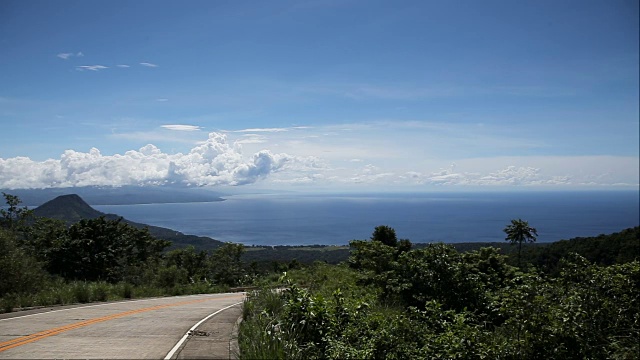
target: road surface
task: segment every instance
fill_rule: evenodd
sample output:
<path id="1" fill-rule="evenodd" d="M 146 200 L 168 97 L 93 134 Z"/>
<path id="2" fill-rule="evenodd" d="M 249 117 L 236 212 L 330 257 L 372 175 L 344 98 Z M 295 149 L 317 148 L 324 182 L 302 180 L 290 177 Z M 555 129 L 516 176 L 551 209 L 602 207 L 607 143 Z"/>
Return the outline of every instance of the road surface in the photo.
<path id="1" fill-rule="evenodd" d="M 23 315 L 19 313 L 3 314 L 4 318 L 0 318 L 0 358 L 19 359 L 70 359 L 74 358 L 93 359 L 164 359 L 169 357 L 180 357 L 185 344 L 191 343 L 190 337 L 184 336 L 199 322 L 215 313 L 206 323 L 207 332 L 203 331 L 196 332 L 196 336 L 203 338 L 221 331 L 228 337 L 229 326 L 222 326 L 216 331 L 216 319 L 230 316 L 232 309 L 237 319 L 240 304 L 244 298 L 244 293 L 226 293 L 136 300 L 81 306 Z"/>

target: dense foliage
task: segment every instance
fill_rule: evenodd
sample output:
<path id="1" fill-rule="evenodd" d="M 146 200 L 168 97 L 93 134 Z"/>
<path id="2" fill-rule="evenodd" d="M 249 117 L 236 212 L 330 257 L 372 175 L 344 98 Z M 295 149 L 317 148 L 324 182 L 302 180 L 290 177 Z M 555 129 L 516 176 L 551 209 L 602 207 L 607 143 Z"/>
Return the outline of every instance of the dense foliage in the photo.
<path id="1" fill-rule="evenodd" d="M 268 287 L 251 294 L 244 307 L 244 321 L 240 331 L 241 354 L 243 358 L 356 359 L 379 358 L 579 359 L 600 358 L 632 359 L 640 352 L 640 228 L 629 229 L 612 235 L 563 241 L 543 246 L 524 246 L 536 233 L 525 221 L 517 220 L 505 229 L 508 240 L 518 246 L 509 256 L 493 246 L 461 252 L 445 244 L 415 245 L 408 240 L 397 238 L 393 227 L 377 226 L 369 240 L 355 240 L 350 243 L 349 258 L 339 266 L 316 261 L 311 267 L 296 259 L 272 263 L 266 270 L 254 262 L 248 267 L 242 265 L 243 245 L 227 243 L 212 252 L 196 250 L 193 246 L 166 251 L 170 242 L 153 237 L 148 230 L 135 227 L 121 220 L 102 217 L 82 220 L 71 225 L 59 220 L 37 218 L 13 196 L 4 194 L 8 206 L 0 212 L 0 311 L 10 311 L 15 307 L 109 300 L 119 298 L 210 292 L 241 284 L 255 283 L 257 278 L 284 285 L 280 292 Z M 306 247 L 274 250 L 326 256 L 344 249 Z"/>
<path id="2" fill-rule="evenodd" d="M 253 280 L 242 266 L 241 257 L 244 250 L 243 245 L 227 243 L 210 252 L 195 250 L 193 246 L 167 251 L 170 241 L 158 239 L 151 235 L 148 229 L 135 227 L 118 218 L 110 219 L 103 216 L 90 219 L 83 219 L 69 226 L 64 221 L 45 218 L 35 218 L 31 210 L 19 206 L 20 200 L 15 196 L 4 194 L 8 207 L 0 211 L 0 310 L 9 311 L 16 307 L 105 300 L 109 298 L 129 298 L 135 295 L 150 296 L 218 291 Z"/>
<path id="3" fill-rule="evenodd" d="M 522 259 L 523 263 L 529 263 L 546 272 L 557 274 L 559 269 L 560 260 L 572 253 L 576 253 L 581 255 L 591 262 L 602 265 L 623 264 L 636 260 L 640 254 L 640 227 L 633 227 L 617 233 L 586 238 L 581 237 L 568 240 L 562 240 L 540 247 L 531 247 L 522 253 Z"/>
<path id="4" fill-rule="evenodd" d="M 352 253 L 348 263 L 336 266 L 320 263 L 305 269 L 288 271 L 284 277 L 285 287 L 280 294 L 267 289 L 253 293 L 245 304 L 244 321 L 240 332 L 241 355 L 246 358 L 348 359 L 388 358 L 393 359 L 421 358 L 464 359 L 635 359 L 640 350 L 640 263 L 637 258 L 629 262 L 604 265 L 592 263 L 574 252 L 562 257 L 554 274 L 542 272 L 529 264 L 518 267 L 511 265 L 508 258 L 492 247 L 459 254 L 452 246 L 438 244 L 411 250 L 407 240 L 402 247 L 390 230 L 377 228 L 370 241 L 351 241 Z"/>

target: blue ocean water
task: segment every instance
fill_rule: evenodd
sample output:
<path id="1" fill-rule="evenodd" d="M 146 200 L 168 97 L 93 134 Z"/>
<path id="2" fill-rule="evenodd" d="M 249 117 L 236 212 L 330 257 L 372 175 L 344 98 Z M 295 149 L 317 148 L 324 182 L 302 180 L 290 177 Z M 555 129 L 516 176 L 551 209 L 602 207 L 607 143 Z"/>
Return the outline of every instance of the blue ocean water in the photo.
<path id="1" fill-rule="evenodd" d="M 195 203 L 93 206 L 98 210 L 123 216 L 129 220 L 174 229 L 184 233 L 211 237 L 219 240 L 254 245 L 302 245 L 309 244 L 344 245 L 353 239 L 368 239 L 376 225 L 386 225 L 394 227 L 399 238 L 407 238 L 414 242 L 481 242 L 504 241 L 503 229 L 513 218 L 521 218 L 537 229 L 540 243 L 581 236 L 593 236 L 615 232 L 639 225 L 639 193 L 635 191 L 579 192 L 501 192 L 464 193 L 376 194 L 312 194 L 235 195 L 222 202 Z"/>

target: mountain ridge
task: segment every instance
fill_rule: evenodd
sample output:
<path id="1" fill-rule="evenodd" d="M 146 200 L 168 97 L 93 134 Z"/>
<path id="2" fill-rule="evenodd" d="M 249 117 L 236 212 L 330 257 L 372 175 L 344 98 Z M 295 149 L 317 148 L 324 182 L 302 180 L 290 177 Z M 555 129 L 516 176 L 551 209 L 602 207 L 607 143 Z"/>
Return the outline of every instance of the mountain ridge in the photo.
<path id="1" fill-rule="evenodd" d="M 34 216 L 39 217 L 50 218 L 64 221 L 67 225 L 71 225 L 84 219 L 94 219 L 102 216 L 110 220 L 117 220 L 121 219 L 125 223 L 139 229 L 148 228 L 151 235 L 157 238 L 172 241 L 171 249 L 192 245 L 198 250 L 212 250 L 217 248 L 223 244 L 223 242 L 207 237 L 192 235 L 188 235 L 175 230 L 156 226 L 139 223 L 128 220 L 123 217 L 116 214 L 107 214 L 92 208 L 83 198 L 76 194 L 69 194 L 59 196 L 42 204 L 33 210 Z"/>
<path id="2" fill-rule="evenodd" d="M 118 205 L 141 204 L 166 203 L 201 202 L 211 202 L 224 201 L 222 193 L 198 188 L 170 188 L 172 187 L 159 188 L 140 186 L 123 186 L 119 187 L 105 186 L 87 186 L 83 187 L 61 188 L 29 189 L 0 189 L 1 192 L 10 193 L 19 197 L 25 205 L 32 206 L 39 206 L 52 199 L 58 196 L 76 194 L 89 204 L 94 205 Z"/>

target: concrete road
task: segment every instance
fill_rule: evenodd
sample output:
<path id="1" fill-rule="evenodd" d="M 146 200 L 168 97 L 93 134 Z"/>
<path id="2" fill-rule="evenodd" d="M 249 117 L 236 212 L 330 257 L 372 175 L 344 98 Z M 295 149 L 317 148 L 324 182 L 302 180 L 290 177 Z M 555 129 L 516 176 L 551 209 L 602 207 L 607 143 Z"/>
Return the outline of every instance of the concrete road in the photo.
<path id="1" fill-rule="evenodd" d="M 239 303 L 244 299 L 244 293 L 226 293 L 125 301 L 56 309 L 49 311 L 27 314 L 13 313 L 4 315 L 9 317 L 0 319 L 0 358 L 19 359 L 70 359 L 74 358 L 93 359 L 163 359 L 169 355 L 177 357 L 189 341 L 185 334 L 202 320 L 215 313 L 206 323 L 209 329 L 215 329 L 216 316 L 224 317 L 225 312 L 234 310 L 237 318 Z"/>

